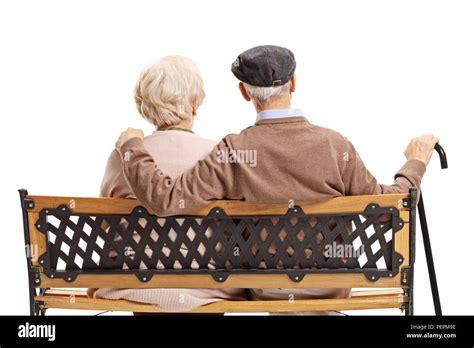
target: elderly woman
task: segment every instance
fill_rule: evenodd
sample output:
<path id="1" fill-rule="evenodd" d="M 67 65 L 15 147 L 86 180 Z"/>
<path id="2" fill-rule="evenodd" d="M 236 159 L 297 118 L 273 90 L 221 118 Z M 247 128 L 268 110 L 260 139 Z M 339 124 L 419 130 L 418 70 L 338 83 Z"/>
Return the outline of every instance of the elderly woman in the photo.
<path id="1" fill-rule="evenodd" d="M 203 138 L 197 135 L 192 131 L 193 123 L 198 108 L 202 103 L 205 96 L 202 79 L 199 70 L 191 60 L 180 56 L 169 56 L 163 58 L 143 71 L 136 86 L 135 95 L 135 100 L 139 113 L 157 129 L 150 135 L 144 139 L 145 146 L 158 166 L 173 176 L 177 176 L 194 166 L 197 161 L 204 158 L 214 146 L 214 142 Z M 164 311 L 187 311 L 202 305 L 221 300 L 243 300 L 244 290 L 238 289 L 98 289 L 89 291 L 90 296 L 97 298 L 118 299 L 124 299 L 138 302 L 154 304 Z M 120 156 L 117 151 L 113 151 L 108 161 L 101 189 L 101 197 L 134 198 L 133 193 L 123 176 Z"/>

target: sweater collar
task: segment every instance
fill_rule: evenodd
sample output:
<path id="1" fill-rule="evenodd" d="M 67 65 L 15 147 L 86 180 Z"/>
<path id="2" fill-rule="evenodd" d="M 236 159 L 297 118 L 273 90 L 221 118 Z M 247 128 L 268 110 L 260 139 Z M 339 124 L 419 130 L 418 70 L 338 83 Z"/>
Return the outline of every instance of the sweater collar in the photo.
<path id="1" fill-rule="evenodd" d="M 308 123 L 308 120 L 303 116 L 296 116 L 294 117 L 275 118 L 263 119 L 259 120 L 254 124 L 257 125 L 273 124 L 292 123 Z"/>

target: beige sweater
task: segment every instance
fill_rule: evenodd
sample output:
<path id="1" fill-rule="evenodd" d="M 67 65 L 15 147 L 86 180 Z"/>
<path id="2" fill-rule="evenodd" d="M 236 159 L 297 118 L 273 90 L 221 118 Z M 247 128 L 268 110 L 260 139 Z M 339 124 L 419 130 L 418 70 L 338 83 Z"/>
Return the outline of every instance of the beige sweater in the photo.
<path id="1" fill-rule="evenodd" d="M 245 291 L 241 289 L 111 289 L 99 289 L 87 292 L 96 298 L 123 299 L 139 302 L 155 304 L 165 311 L 186 311 L 208 303 L 223 300 L 244 300 Z M 199 160 L 205 157 L 212 149 L 215 143 L 189 132 L 173 130 L 157 131 L 143 140 L 144 147 L 150 154 L 156 163 L 174 177 L 190 169 Z M 126 182 L 123 174 L 120 156 L 117 151 L 113 151 L 109 158 L 101 188 L 101 196 L 105 197 L 128 198 L 135 198 L 134 194 Z"/>
<path id="2" fill-rule="evenodd" d="M 289 201 L 320 200 L 346 195 L 397 193 L 408 192 L 410 187 L 419 187 L 426 168 L 423 162 L 416 160 L 408 160 L 397 173 L 393 185 L 381 185 L 366 168 L 362 160 L 349 140 L 333 130 L 310 124 L 304 117 L 290 117 L 288 118 L 262 120 L 238 134 L 231 134 L 222 139 L 206 157 L 198 162 L 194 167 L 177 177 L 172 177 L 159 163 L 155 169 L 155 163 L 140 138 L 133 138 L 127 141 L 120 150 L 125 159 L 122 163 L 125 176 L 138 199 L 151 211 L 161 216 L 189 213 L 205 206 L 213 200 L 220 199 L 239 200 L 254 203 L 285 203 Z M 223 160 L 222 153 L 234 154 Z"/>

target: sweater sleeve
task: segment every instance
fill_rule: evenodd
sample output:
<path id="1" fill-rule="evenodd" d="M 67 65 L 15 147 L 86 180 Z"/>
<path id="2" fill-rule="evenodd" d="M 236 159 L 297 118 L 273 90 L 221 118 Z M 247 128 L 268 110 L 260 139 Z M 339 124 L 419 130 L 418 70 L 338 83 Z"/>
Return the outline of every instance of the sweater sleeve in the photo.
<path id="1" fill-rule="evenodd" d="M 121 160 L 120 155 L 118 151 L 114 150 L 111 154 L 108 159 L 104 176 L 102 182 L 100 190 L 100 196 L 103 197 L 126 198 L 134 198 L 134 195 L 125 179 L 122 168 Z"/>
<path id="2" fill-rule="evenodd" d="M 425 164 L 419 160 L 408 160 L 395 175 L 393 184 L 389 185 L 380 184 L 365 166 L 362 160 L 352 144 L 349 141 L 349 157 L 343 175 L 343 180 L 345 188 L 345 195 L 360 195 L 383 194 L 408 193 L 411 187 L 416 187 L 419 193 L 422 178 L 426 170 Z"/>
<path id="3" fill-rule="evenodd" d="M 218 161 L 216 153 L 221 150 L 225 150 L 227 145 L 225 139 L 218 143 L 210 153 L 203 159 L 197 162 L 195 166 L 181 175 L 175 178 L 170 177 L 156 166 L 153 159 L 146 150 L 141 139 L 137 138 L 132 138 L 125 143 L 120 150 L 124 175 L 137 199 L 141 201 L 149 211 L 161 216 L 186 214 L 201 208 L 218 199 L 240 199 L 234 195 L 235 189 L 234 181 L 235 173 L 235 166 L 231 163 Z"/>

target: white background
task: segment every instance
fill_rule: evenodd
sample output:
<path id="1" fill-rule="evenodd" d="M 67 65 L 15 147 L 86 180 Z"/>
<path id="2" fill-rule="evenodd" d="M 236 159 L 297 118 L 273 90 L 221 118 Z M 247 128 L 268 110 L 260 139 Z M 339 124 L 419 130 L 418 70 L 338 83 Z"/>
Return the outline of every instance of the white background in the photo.
<path id="1" fill-rule="evenodd" d="M 352 141 L 372 172 L 381 182 L 390 183 L 394 174 L 404 162 L 403 151 L 410 138 L 425 133 L 435 133 L 448 153 L 450 168 L 441 172 L 436 153 L 428 169 L 423 185 L 442 302 L 446 314 L 474 314 L 472 295 L 473 281 L 473 211 L 472 202 L 474 87 L 474 3 L 469 1 L 275 1 L 175 1 L 0 1 L 0 97 L 1 143 L 0 314 L 28 314 L 27 280 L 20 206 L 16 190 L 24 186 L 31 194 L 97 196 L 106 160 L 120 132 L 130 126 L 143 128 L 148 134 L 153 130 L 135 111 L 133 88 L 141 68 L 162 56 L 172 54 L 188 55 L 199 65 L 205 81 L 207 97 L 199 111 L 195 131 L 202 136 L 218 140 L 228 133 L 237 132 L 254 123 L 255 111 L 240 95 L 229 66 L 241 51 L 260 44 L 277 44 L 293 49 L 297 59 L 297 88 L 293 106 L 301 108 L 312 123 L 336 129 Z M 418 229 L 415 310 L 417 314 L 433 314 L 432 304 L 420 233 Z M 398 314 L 396 309 L 379 313 Z"/>

